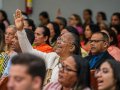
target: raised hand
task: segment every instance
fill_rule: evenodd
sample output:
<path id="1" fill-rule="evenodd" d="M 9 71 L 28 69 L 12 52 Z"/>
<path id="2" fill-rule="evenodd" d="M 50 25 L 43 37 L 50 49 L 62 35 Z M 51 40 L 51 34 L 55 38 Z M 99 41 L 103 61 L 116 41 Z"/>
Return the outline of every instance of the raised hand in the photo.
<path id="1" fill-rule="evenodd" d="M 23 19 L 22 15 L 21 10 L 17 9 L 14 15 L 15 27 L 16 25 L 17 30 L 22 31 L 24 26 Z"/>

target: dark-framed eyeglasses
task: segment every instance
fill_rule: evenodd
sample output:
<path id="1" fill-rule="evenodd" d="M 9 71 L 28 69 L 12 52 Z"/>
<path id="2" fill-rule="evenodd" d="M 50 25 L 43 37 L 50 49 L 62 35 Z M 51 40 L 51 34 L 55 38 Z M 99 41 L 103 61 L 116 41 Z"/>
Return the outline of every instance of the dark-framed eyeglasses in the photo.
<path id="1" fill-rule="evenodd" d="M 59 63 L 58 66 L 59 69 L 64 71 L 65 72 L 78 72 L 75 70 L 73 70 L 65 66 L 61 63 Z"/>
<path id="2" fill-rule="evenodd" d="M 89 43 L 93 43 L 93 42 L 97 43 L 101 41 L 105 42 L 104 41 L 106 40 L 89 40 Z"/>

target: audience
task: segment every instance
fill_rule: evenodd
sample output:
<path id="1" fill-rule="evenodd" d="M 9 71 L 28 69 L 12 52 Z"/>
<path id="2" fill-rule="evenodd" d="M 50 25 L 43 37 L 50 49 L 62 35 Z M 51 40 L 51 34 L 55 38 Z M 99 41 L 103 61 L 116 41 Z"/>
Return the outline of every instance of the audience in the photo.
<path id="1" fill-rule="evenodd" d="M 6 12 L 4 10 L 0 10 L 0 23 L 3 23 L 5 27 L 5 30 L 10 24 L 10 23 L 7 16 Z"/>
<path id="2" fill-rule="evenodd" d="M 40 13 L 39 16 L 40 25 L 42 25 L 47 26 L 47 25 L 50 21 L 49 14 L 45 11 L 44 11 Z"/>
<path id="3" fill-rule="evenodd" d="M 116 25 L 120 25 L 120 13 L 119 12 L 115 12 L 115 14 L 114 12 L 111 18 L 111 26 Z"/>
<path id="4" fill-rule="evenodd" d="M 24 54 L 19 54 L 13 57 L 12 60 L 12 66 L 11 66 L 9 74 L 10 74 L 9 77 L 8 85 L 6 86 L 8 86 L 8 90 L 42 90 L 43 86 L 43 82 L 45 77 L 46 72 L 46 68 L 44 60 L 41 58 L 31 54 L 26 54 L 22 53 Z"/>
<path id="5" fill-rule="evenodd" d="M 50 32 L 50 36 L 49 41 L 51 46 L 54 47 L 56 43 L 56 41 L 60 34 L 60 28 L 58 24 L 54 22 L 50 22 L 47 26 L 49 28 Z"/>
<path id="6" fill-rule="evenodd" d="M 90 51 L 90 42 L 89 41 L 93 33 L 94 34 L 96 32 L 100 31 L 99 27 L 98 26 L 93 24 L 88 24 L 90 25 L 86 25 L 84 32 L 84 38 L 82 42 L 81 40 L 81 46 L 88 54 Z"/>
<path id="7" fill-rule="evenodd" d="M 24 19 L 24 27 L 25 29 L 29 29 L 33 31 L 34 32 L 36 28 L 33 20 L 31 19 Z"/>
<path id="8" fill-rule="evenodd" d="M 105 12 L 98 12 L 96 18 L 97 23 L 98 27 L 101 23 L 106 23 L 107 19 Z"/>
<path id="9" fill-rule="evenodd" d="M 52 82 L 52 81 L 56 81 L 58 78 L 58 63 L 63 61 L 64 60 L 69 56 L 73 54 L 77 54 L 77 56 L 80 52 L 80 49 L 75 49 L 80 47 L 76 47 L 79 46 L 75 44 L 79 44 L 79 37 L 74 34 L 69 32 L 70 33 L 66 33 L 62 35 L 61 35 L 57 41 L 57 47 L 55 51 L 55 52 L 48 53 L 44 53 L 40 51 L 33 49 L 31 45 L 30 45 L 26 36 L 26 34 L 24 30 L 23 29 L 23 21 L 22 17 L 21 12 L 20 10 L 16 10 L 16 14 L 15 23 L 16 26 L 18 31 L 17 32 L 19 43 L 23 53 L 24 52 L 32 53 L 42 58 L 44 58 L 45 62 L 46 62 L 47 70 L 46 79 L 45 83 Z"/>
<path id="10" fill-rule="evenodd" d="M 33 20 L 25 13 L 20 10 L 16 10 L 14 17 L 14 24 L 10 25 L 8 18 L 7 20 L 7 15 L 4 10 L 0 10 L 0 89 L 3 85 L 2 89 L 7 85 L 3 82 L 6 82 L 6 84 L 9 77 L 8 90 L 67 90 L 92 90 L 90 89 L 99 90 L 119 90 L 119 72 L 120 50 L 120 12 L 115 12 L 112 14 L 110 23 L 106 22 L 109 19 L 106 14 L 102 11 L 98 11 L 95 18 L 92 20 L 93 13 L 92 10 L 88 9 L 83 10 L 83 19 L 81 19 L 79 13 L 71 12 L 72 14 L 69 18 L 67 23 L 66 17 L 61 14 L 61 10 L 58 8 L 58 15 L 52 23 L 50 20 L 49 14 L 45 10 L 39 14 L 39 19 L 40 23 L 38 27 L 36 28 Z M 41 61 L 44 69 L 36 69 L 42 66 L 36 64 Z M 19 81 L 14 77 L 18 76 L 20 81 Z M 96 24 L 92 21 L 96 18 Z M 21 53 L 31 53 L 29 54 L 19 54 Z M 82 20 L 84 20 L 84 24 L 82 24 Z M 43 84 L 45 86 L 43 89 Z M 37 59 L 33 59 L 33 57 Z M 83 58 L 80 57 L 85 57 Z M 33 63 L 34 60 L 34 65 Z M 37 70 L 32 70 L 35 69 Z"/>
<path id="11" fill-rule="evenodd" d="M 57 16 L 59 17 L 56 17 L 54 22 L 55 22 L 59 25 L 60 29 L 61 32 L 67 25 L 67 22 L 65 18 L 63 17 Z"/>
<path id="12" fill-rule="evenodd" d="M 8 57 L 7 53 L 5 53 L 4 48 L 5 43 L 4 32 L 3 34 L 2 30 L 0 30 L 0 79 L 1 77 L 2 76 L 5 69 L 7 65 L 9 59 L 9 55 Z"/>
<path id="13" fill-rule="evenodd" d="M 15 26 L 13 25 L 12 25 L 8 26 L 8 28 L 6 29 L 5 36 L 5 52 L 9 54 L 10 55 L 13 51 L 11 48 L 12 43 L 12 39 L 13 39 L 16 32 L 17 31 Z"/>
<path id="14" fill-rule="evenodd" d="M 108 59 L 106 60 L 100 64 L 100 65 L 97 70 L 96 69 L 95 75 L 97 79 L 98 84 L 97 87 L 98 85 L 98 90 L 120 90 L 120 71 L 119 73 L 120 67 L 120 62 L 118 62 L 113 59 Z"/>
<path id="15" fill-rule="evenodd" d="M 89 41 L 90 42 L 91 50 L 90 51 L 91 53 L 92 54 L 84 58 L 89 61 L 90 68 L 91 70 L 96 68 L 106 59 L 113 59 L 113 58 L 107 51 L 108 46 L 109 48 L 109 39 L 107 35 L 108 34 L 106 34 L 102 32 L 98 32 L 94 33 Z"/>
<path id="16" fill-rule="evenodd" d="M 79 33 L 81 37 L 82 34 L 83 35 L 82 22 L 80 16 L 76 14 L 72 14 L 69 18 L 68 25 L 71 26 L 75 27 Z"/>
<path id="17" fill-rule="evenodd" d="M 49 41 L 50 33 L 49 29 L 45 26 L 41 26 L 37 27 L 37 28 L 34 33 L 35 37 L 34 44 L 33 48 L 41 51 L 44 52 L 48 53 L 53 51 L 53 49 L 50 45 Z"/>
<path id="18" fill-rule="evenodd" d="M 80 57 L 82 56 L 77 55 L 73 55 L 71 56 L 70 56 L 63 61 L 64 62 L 59 63 L 59 74 L 58 81 L 56 82 L 52 82 L 46 85 L 44 89 L 42 90 L 91 90 L 87 88 L 89 87 L 89 67 L 87 62 L 83 62 L 85 61 Z"/>
<path id="19" fill-rule="evenodd" d="M 12 52 L 8 61 L 7 67 L 6 67 L 4 72 L 2 76 L 3 77 L 9 76 L 9 70 L 11 66 L 11 61 L 12 57 L 20 53 L 22 53 L 18 40 L 17 32 L 16 34 L 15 32 L 14 38 L 12 40 L 12 46 L 11 47 L 14 52 Z M 30 44 L 32 44 L 34 40 L 34 34 L 31 30 L 27 30 L 27 28 L 25 31 L 27 35 L 28 41 L 29 39 Z"/>
<path id="20" fill-rule="evenodd" d="M 93 14 L 91 10 L 89 9 L 85 9 L 83 12 L 83 16 L 84 22 L 83 27 L 86 27 L 86 25 L 93 24 L 94 24 L 93 19 L 92 21 L 92 16 Z"/>

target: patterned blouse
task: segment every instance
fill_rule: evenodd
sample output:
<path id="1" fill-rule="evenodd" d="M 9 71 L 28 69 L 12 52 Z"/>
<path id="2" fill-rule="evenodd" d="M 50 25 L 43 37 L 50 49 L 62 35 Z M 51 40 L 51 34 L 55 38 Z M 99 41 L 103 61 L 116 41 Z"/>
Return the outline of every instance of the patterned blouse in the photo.
<path id="1" fill-rule="evenodd" d="M 5 52 L 1 52 L 3 53 L 0 53 L 0 77 L 1 77 L 7 65 L 9 58 L 9 57 Z"/>

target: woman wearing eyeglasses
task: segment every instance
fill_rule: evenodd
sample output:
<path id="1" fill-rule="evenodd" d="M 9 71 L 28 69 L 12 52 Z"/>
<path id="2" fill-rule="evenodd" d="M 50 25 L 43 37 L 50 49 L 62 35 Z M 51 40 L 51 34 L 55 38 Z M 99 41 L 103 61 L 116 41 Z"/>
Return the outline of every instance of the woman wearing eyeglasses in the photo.
<path id="1" fill-rule="evenodd" d="M 59 63 L 58 68 L 59 66 L 59 75 L 58 80 L 57 82 L 53 82 L 46 85 L 46 87 L 42 90 L 89 90 L 89 88 L 87 88 L 89 85 L 89 70 L 88 63 L 84 61 L 81 57 L 82 56 L 77 55 L 74 55 L 70 56 L 65 60 L 63 62 Z"/>
<path id="2" fill-rule="evenodd" d="M 108 59 L 110 60 L 106 60 L 100 65 L 99 69 L 96 70 L 95 75 L 97 79 L 98 90 L 120 90 L 120 70 L 119 72 L 120 68 L 120 62 L 117 61 L 113 59 Z"/>

